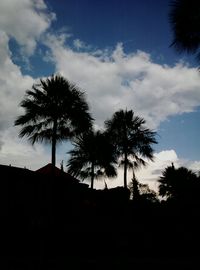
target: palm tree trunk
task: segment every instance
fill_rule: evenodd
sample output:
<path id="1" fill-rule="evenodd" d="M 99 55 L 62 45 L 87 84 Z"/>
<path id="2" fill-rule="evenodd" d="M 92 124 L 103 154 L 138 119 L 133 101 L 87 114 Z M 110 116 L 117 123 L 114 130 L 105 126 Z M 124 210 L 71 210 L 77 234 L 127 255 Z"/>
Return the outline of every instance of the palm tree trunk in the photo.
<path id="1" fill-rule="evenodd" d="M 124 188 L 127 188 L 127 164 L 128 162 L 127 153 L 125 150 L 124 157 Z"/>
<path id="2" fill-rule="evenodd" d="M 56 164 L 56 141 L 57 125 L 57 120 L 54 120 L 53 127 L 52 142 L 52 165 L 55 166 Z"/>
<path id="3" fill-rule="evenodd" d="M 92 163 L 91 170 L 91 189 L 93 189 L 94 183 L 94 163 Z"/>

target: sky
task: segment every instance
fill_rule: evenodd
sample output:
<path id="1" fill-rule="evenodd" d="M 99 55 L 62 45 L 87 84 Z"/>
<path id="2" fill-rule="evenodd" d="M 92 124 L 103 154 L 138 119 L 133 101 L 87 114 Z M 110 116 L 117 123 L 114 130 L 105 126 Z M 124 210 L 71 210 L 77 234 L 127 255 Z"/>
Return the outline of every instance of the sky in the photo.
<path id="1" fill-rule="evenodd" d="M 199 136 L 200 127 L 199 123 L 200 115 L 200 75 L 196 69 L 197 65 L 192 55 L 180 55 L 171 47 L 172 35 L 168 18 L 170 7 L 170 1 L 166 0 L 159 1 L 151 0 L 58 0 L 0 0 L 0 164 L 11 165 L 35 170 L 49 163 L 51 159 L 51 150 L 49 145 L 38 144 L 30 145 L 26 138 L 22 139 L 18 138 L 19 127 L 14 127 L 14 119 L 24 113 L 19 104 L 23 98 L 26 90 L 31 88 L 34 83 L 55 73 L 59 73 L 77 85 L 85 92 L 96 127 L 102 129 L 105 120 L 109 119 L 116 110 L 123 109 L 131 109 L 139 116 L 146 120 L 146 126 L 157 132 L 158 145 L 154 146 L 155 154 L 154 162 L 149 162 L 146 168 L 142 168 L 136 172 L 138 180 L 148 184 L 153 188 L 157 188 L 157 180 L 161 175 L 164 168 L 173 162 L 176 167 L 185 166 L 195 171 L 200 171 L 200 162 L 199 151 L 200 147 Z M 68 157 L 67 153 L 72 147 L 69 142 L 64 142 L 58 146 L 57 155 L 57 167 L 63 159 L 66 165 Z M 122 171 L 120 169 L 117 179 L 106 180 L 108 187 L 123 185 Z M 95 188 L 104 188 L 104 183 L 96 182 Z M 132 180 L 130 171 L 128 181 Z"/>

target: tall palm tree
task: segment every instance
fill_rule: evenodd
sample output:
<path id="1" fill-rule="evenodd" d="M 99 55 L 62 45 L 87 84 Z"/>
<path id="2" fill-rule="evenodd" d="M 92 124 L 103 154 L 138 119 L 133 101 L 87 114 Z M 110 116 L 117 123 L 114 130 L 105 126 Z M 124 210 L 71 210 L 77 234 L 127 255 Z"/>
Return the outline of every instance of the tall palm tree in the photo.
<path id="1" fill-rule="evenodd" d="M 15 122 L 16 127 L 18 125 L 22 126 L 19 134 L 20 138 L 26 136 L 33 144 L 38 141 L 44 141 L 51 142 L 52 146 L 52 163 L 55 167 L 56 161 L 56 143 L 65 139 L 69 139 L 78 134 L 90 128 L 92 119 L 89 113 L 88 103 L 86 103 L 84 94 L 76 85 L 71 83 L 63 77 L 59 75 L 53 75 L 49 78 L 40 80 L 40 83 L 33 85 L 31 90 L 27 90 L 24 99 L 20 102 L 21 107 L 25 109 L 25 113 L 17 118 Z"/>
<path id="2" fill-rule="evenodd" d="M 173 33 L 173 41 L 171 45 L 176 48 L 180 52 L 186 52 L 190 53 L 195 54 L 197 53 L 197 57 L 200 62 L 200 54 L 199 50 L 200 46 L 200 1 L 194 0 L 175 0 L 171 2 L 171 12 L 170 10 L 169 18 Z"/>
<path id="3" fill-rule="evenodd" d="M 121 158 L 121 164 L 124 168 L 124 187 L 127 188 L 127 172 L 128 168 L 136 169 L 141 165 L 147 164 L 143 158 L 150 159 L 148 160 L 153 160 L 153 150 L 151 145 L 157 143 L 155 139 L 155 132 L 152 131 L 144 127 L 145 121 L 144 119 L 137 116 L 134 116 L 134 112 L 131 110 L 128 111 L 120 110 L 115 112 L 111 119 L 105 122 L 106 129 L 112 141 L 115 145 L 118 157 Z"/>
<path id="4" fill-rule="evenodd" d="M 71 155 L 67 165 L 68 169 L 68 173 L 76 177 L 79 177 L 84 180 L 90 178 L 91 182 L 91 190 L 94 186 L 94 179 L 107 176 L 108 177 L 114 177 L 118 174 L 116 174 L 115 164 L 117 163 L 114 150 L 113 145 L 109 143 L 109 141 L 104 133 L 97 131 L 90 130 L 90 131 L 81 135 L 76 137 L 73 144 L 75 148 L 69 152 Z"/>

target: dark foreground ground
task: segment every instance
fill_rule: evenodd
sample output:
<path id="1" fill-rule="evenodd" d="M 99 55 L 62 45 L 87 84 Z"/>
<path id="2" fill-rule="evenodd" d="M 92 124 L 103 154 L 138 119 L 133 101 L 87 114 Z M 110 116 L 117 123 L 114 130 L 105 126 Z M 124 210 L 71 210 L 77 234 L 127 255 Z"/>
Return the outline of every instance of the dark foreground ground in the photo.
<path id="1" fill-rule="evenodd" d="M 124 189 L 117 189 L 111 192 L 106 191 L 102 192 L 86 190 L 75 186 L 66 184 L 63 179 L 57 179 L 35 175 L 29 171 L 5 172 L 0 167 L 2 174 L 0 185 L 1 211 L 1 252 L 0 269 L 77 269 L 139 269 L 143 268 L 166 269 L 191 269 L 199 267 L 200 213 L 199 204 L 192 202 L 181 204 L 171 205 L 129 201 Z"/>
<path id="2" fill-rule="evenodd" d="M 100 269 L 120 267 L 122 269 L 141 269 L 141 267 L 152 267 L 155 269 L 169 269 L 172 267 L 179 269 L 190 269 L 199 264 L 199 222 L 197 219 L 194 227 L 187 221 L 170 216 L 166 217 L 159 215 L 155 217 L 152 213 L 149 214 L 142 209 L 144 214 L 137 214 L 134 212 L 131 218 L 119 213 L 115 215 L 111 213 L 108 216 L 100 214 L 83 213 L 75 216 L 71 214 L 66 217 L 59 218 L 57 215 L 54 224 L 41 226 L 36 228 L 27 228 L 27 224 L 16 216 L 17 222 L 17 227 L 15 220 L 3 230 L 4 243 L 3 246 L 4 260 L 7 267 L 2 269 Z"/>

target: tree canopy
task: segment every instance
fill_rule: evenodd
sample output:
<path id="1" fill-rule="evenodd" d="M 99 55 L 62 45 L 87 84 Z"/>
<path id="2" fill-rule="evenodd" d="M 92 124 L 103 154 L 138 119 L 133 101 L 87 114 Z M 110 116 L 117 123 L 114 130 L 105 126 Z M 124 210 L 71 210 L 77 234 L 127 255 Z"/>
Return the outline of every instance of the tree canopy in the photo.
<path id="1" fill-rule="evenodd" d="M 172 166 L 167 167 L 162 173 L 162 175 L 159 179 L 159 195 L 167 199 L 180 200 L 186 200 L 184 201 L 194 200 L 198 198 L 200 190 L 200 180 L 196 174 L 192 171 L 184 167 L 181 167 L 176 169 L 172 163 Z"/>
<path id="2" fill-rule="evenodd" d="M 124 187 L 127 187 L 127 169 L 131 168 L 132 170 L 137 168 L 141 165 L 145 165 L 146 163 L 145 159 L 153 160 L 153 151 L 152 144 L 157 143 L 155 137 L 156 133 L 152 131 L 144 126 L 145 122 L 144 119 L 134 115 L 134 113 L 132 110 L 126 111 L 128 110 L 120 110 L 115 112 L 110 120 L 105 121 L 106 132 L 109 134 L 110 139 L 114 145 L 118 156 L 120 161 L 120 165 L 124 166 Z"/>
<path id="3" fill-rule="evenodd" d="M 39 141 L 42 142 L 44 141 L 52 143 L 52 164 L 55 165 L 56 161 L 56 142 L 71 138 L 76 135 L 87 130 L 91 127 L 91 123 L 92 119 L 89 112 L 89 108 L 85 98 L 84 94 L 75 84 L 71 83 L 66 79 L 59 75 L 53 75 L 49 78 L 45 79 L 41 79 L 39 83 L 33 85 L 31 90 L 27 90 L 24 98 L 19 105 L 25 110 L 25 113 L 17 118 L 14 125 L 22 126 L 19 135 L 21 137 L 28 137 L 32 144 Z"/>
<path id="4" fill-rule="evenodd" d="M 90 130 L 88 132 L 76 137 L 73 142 L 74 149 L 70 151 L 70 158 L 67 165 L 68 169 L 68 173 L 74 176 L 78 176 L 82 179 L 90 179 L 91 183 L 91 189 L 94 185 L 94 180 L 103 177 L 114 177 L 117 175 L 116 168 L 116 159 L 115 152 L 112 145 L 107 138 L 106 134 L 99 131 Z"/>

